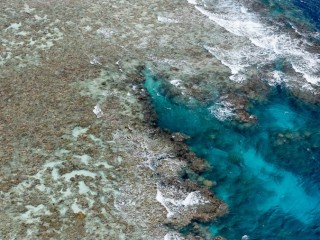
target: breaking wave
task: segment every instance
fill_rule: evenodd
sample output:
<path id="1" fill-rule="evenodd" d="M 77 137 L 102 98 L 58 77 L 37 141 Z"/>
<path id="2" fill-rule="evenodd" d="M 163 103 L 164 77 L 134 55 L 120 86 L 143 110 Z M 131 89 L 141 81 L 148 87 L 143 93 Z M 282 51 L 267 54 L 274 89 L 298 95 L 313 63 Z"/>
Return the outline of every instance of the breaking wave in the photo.
<path id="1" fill-rule="evenodd" d="M 213 46 L 205 46 L 208 51 L 212 54 L 231 70 L 232 75 L 230 79 L 236 81 L 243 81 L 247 79 L 247 72 L 251 68 L 255 68 L 272 64 L 278 59 L 282 59 L 290 65 L 293 73 L 289 77 L 294 81 L 302 81 L 306 84 L 311 85 L 318 85 L 320 81 L 320 56 L 316 51 L 317 45 L 305 37 L 298 33 L 296 28 L 284 29 L 283 25 L 272 25 L 266 21 L 266 17 L 261 17 L 239 1 L 229 0 L 225 1 L 219 0 L 204 0 L 200 1 L 189 1 L 189 3 L 194 4 L 196 9 L 218 25 L 233 35 L 238 37 L 238 41 L 227 44 L 217 44 Z M 265 76 L 271 83 L 274 81 L 273 76 L 273 68 Z"/>

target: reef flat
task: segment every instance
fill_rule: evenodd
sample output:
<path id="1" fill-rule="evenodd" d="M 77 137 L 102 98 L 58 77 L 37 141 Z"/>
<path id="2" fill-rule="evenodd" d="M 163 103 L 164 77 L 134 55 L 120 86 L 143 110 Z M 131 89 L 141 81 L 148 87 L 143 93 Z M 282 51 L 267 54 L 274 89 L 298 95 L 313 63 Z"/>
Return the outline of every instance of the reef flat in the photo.
<path id="1" fill-rule="evenodd" d="M 226 205 L 212 195 L 206 186 L 180 178 L 187 169 L 193 168 L 195 172 L 204 170 L 204 162 L 188 151 L 184 144 L 168 134 L 162 132 L 153 126 L 154 118 L 143 84 L 142 67 L 181 58 L 186 55 L 199 56 L 207 55 L 206 51 L 197 46 L 202 32 L 198 27 L 198 23 L 208 24 L 207 20 L 182 1 L 87 1 L 0 1 L 1 12 L 0 103 L 1 107 L 0 122 L 1 135 L 0 152 L 0 220 L 0 239 L 175 239 L 182 237 L 174 231 L 190 223 L 191 219 L 206 220 L 212 219 L 226 212 Z M 209 64 L 218 62 L 207 57 Z M 190 34 L 190 27 L 195 30 Z"/>

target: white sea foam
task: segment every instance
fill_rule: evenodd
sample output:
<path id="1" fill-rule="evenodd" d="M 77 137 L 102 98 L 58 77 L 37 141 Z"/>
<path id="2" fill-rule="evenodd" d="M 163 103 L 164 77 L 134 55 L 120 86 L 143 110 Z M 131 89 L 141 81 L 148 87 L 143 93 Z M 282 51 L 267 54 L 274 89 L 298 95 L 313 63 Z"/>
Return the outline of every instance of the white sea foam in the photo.
<path id="1" fill-rule="evenodd" d="M 175 232 L 170 232 L 168 233 L 164 236 L 164 240 L 183 240 L 186 239 L 182 237 L 179 233 Z"/>
<path id="2" fill-rule="evenodd" d="M 187 89 L 181 84 L 183 83 L 182 80 L 176 79 L 173 80 L 171 80 L 170 83 L 171 84 L 173 85 L 177 88 L 181 90 L 181 94 L 184 95 L 186 94 L 183 90 Z"/>
<path id="3" fill-rule="evenodd" d="M 101 118 L 103 115 L 103 113 L 101 109 L 98 105 L 96 105 L 93 110 L 93 112 L 96 116 L 97 118 Z"/>
<path id="4" fill-rule="evenodd" d="M 182 81 L 177 79 L 173 80 L 171 80 L 170 83 L 176 87 L 180 86 Z"/>
<path id="5" fill-rule="evenodd" d="M 188 3 L 196 5 L 197 4 L 197 0 L 187 0 L 188 2 Z"/>
<path id="6" fill-rule="evenodd" d="M 183 193 L 178 193 L 177 191 L 177 195 L 182 195 L 180 196 L 174 196 L 176 197 L 171 196 L 172 192 L 176 192 L 176 190 L 174 189 L 169 189 L 164 187 L 160 187 L 159 184 L 157 188 L 156 200 L 162 204 L 165 207 L 167 211 L 167 218 L 171 218 L 172 217 L 177 213 L 182 211 L 186 208 L 198 205 L 202 205 L 210 202 L 204 198 L 199 191 L 196 191 L 188 193 L 189 194 Z M 170 196 L 166 197 L 165 197 L 164 193 L 162 192 L 167 192 L 165 193 Z"/>
<path id="7" fill-rule="evenodd" d="M 219 101 L 221 102 L 217 102 L 214 106 L 212 106 L 208 109 L 213 116 L 214 114 L 214 117 L 221 121 L 224 121 L 233 117 L 234 115 L 235 117 L 234 109 L 234 105 L 226 101 Z"/>
<path id="8" fill-rule="evenodd" d="M 102 65 L 100 61 L 100 58 L 96 56 L 91 56 L 90 59 L 90 64 L 95 65 Z"/>
<path id="9" fill-rule="evenodd" d="M 181 203 L 181 205 L 186 206 L 190 206 L 202 204 L 207 203 L 209 203 L 209 201 L 204 200 L 199 191 L 193 191 L 195 192 L 190 192 L 187 196 Z M 180 204 L 180 202 L 177 203 Z"/>
<path id="10" fill-rule="evenodd" d="M 241 239 L 242 240 L 249 240 L 251 238 L 247 235 L 243 235 Z"/>
<path id="11" fill-rule="evenodd" d="M 275 85 L 279 84 L 284 83 L 286 82 L 286 78 L 284 73 L 280 71 L 275 70 L 275 71 L 272 72 L 272 75 L 268 80 L 269 85 Z"/>
<path id="12" fill-rule="evenodd" d="M 213 55 L 217 57 L 220 61 L 231 69 L 233 75 L 231 79 L 239 81 L 244 79 L 238 76 L 244 69 L 255 64 L 262 64 L 267 63 L 278 57 L 284 58 L 290 63 L 296 72 L 302 74 L 305 80 L 312 84 L 318 84 L 320 81 L 320 55 L 314 53 L 308 52 L 306 47 L 311 44 L 304 40 L 294 38 L 287 33 L 282 32 L 275 26 L 270 26 L 263 23 L 258 16 L 252 13 L 238 1 L 231 0 L 223 1 L 221 0 L 211 1 L 205 0 L 200 6 L 199 2 L 187 1 L 192 4 L 198 4 L 194 7 L 217 24 L 236 36 L 243 37 L 249 40 L 252 44 L 260 49 L 252 49 L 255 51 L 244 51 L 247 47 L 238 48 L 239 52 L 235 54 L 235 48 L 231 50 L 232 54 L 227 52 L 229 49 L 224 50 L 222 46 L 215 46 L 209 50 Z M 266 58 L 261 58 L 262 53 Z M 230 58 L 231 54 L 235 59 Z"/>
<path id="13" fill-rule="evenodd" d="M 237 82 L 241 82 L 247 79 L 246 74 L 247 68 L 251 67 L 251 66 L 255 65 L 259 66 L 261 63 L 270 62 L 275 60 L 276 56 L 272 54 L 266 50 L 251 45 L 232 44 L 226 48 L 223 46 L 204 46 L 207 50 L 231 70 L 231 74 L 230 79 Z"/>
<path id="14" fill-rule="evenodd" d="M 174 212 L 167 206 L 166 199 L 163 195 L 161 191 L 158 189 L 157 188 L 156 200 L 160 203 L 166 208 L 167 212 L 167 218 L 169 218 L 173 216 L 174 214 Z"/>

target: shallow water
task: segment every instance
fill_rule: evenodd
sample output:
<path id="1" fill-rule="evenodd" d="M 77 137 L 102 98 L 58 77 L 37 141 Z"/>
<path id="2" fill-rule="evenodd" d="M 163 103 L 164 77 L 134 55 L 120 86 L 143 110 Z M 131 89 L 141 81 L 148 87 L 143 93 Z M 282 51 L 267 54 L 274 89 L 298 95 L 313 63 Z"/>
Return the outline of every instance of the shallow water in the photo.
<path id="1" fill-rule="evenodd" d="M 182 132 L 191 136 L 187 143 L 192 150 L 210 163 L 213 168 L 202 175 L 218 183 L 212 190 L 230 206 L 230 214 L 209 226 L 213 235 L 219 234 L 230 239 L 241 239 L 242 236 L 247 235 L 252 239 L 320 239 L 320 233 L 320 178 L 317 173 L 320 168 L 320 133 L 318 128 L 320 121 L 320 111 L 314 106 L 310 106 L 295 99 L 284 89 L 280 86 L 274 88 L 266 103 L 260 104 L 253 103 L 250 112 L 258 117 L 257 123 L 248 128 L 243 128 L 239 125 L 230 124 L 230 121 L 218 121 L 210 111 L 211 103 L 210 105 L 194 101 L 187 103 L 168 95 L 168 86 L 160 80 L 153 77 L 150 73 L 146 72 L 146 81 L 145 85 L 151 96 L 156 111 L 158 115 L 158 123 L 160 127 L 168 129 L 173 132 Z"/>

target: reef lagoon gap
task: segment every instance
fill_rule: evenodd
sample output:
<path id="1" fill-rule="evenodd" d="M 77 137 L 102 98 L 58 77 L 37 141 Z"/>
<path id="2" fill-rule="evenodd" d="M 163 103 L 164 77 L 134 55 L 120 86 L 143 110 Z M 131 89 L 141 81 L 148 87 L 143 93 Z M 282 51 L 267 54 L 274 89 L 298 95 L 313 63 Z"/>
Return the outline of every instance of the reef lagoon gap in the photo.
<path id="1" fill-rule="evenodd" d="M 193 152 L 202 158 L 206 159 L 212 168 L 202 174 L 217 184 L 211 188 L 215 194 L 229 205 L 230 211 L 228 215 L 210 225 L 211 234 L 224 236 L 228 239 L 239 239 L 246 235 L 253 239 L 318 239 L 320 232 L 320 228 L 318 224 L 320 219 L 320 178 L 318 174 L 320 167 L 320 153 L 319 149 L 320 139 L 319 125 L 320 121 L 320 112 L 318 107 L 301 102 L 293 97 L 283 86 L 275 86 L 271 91 L 266 101 L 262 104 L 253 104 L 248 111 L 256 115 L 258 121 L 248 127 L 242 128 L 241 124 L 232 124 L 227 120 L 222 121 L 216 118 L 211 110 L 218 106 L 215 101 L 205 104 L 194 99 L 186 102 L 168 93 L 170 86 L 165 84 L 162 80 L 152 75 L 150 71 L 145 71 L 146 80 L 145 86 L 150 94 L 158 119 L 158 125 L 164 129 L 185 134 L 191 138 L 185 141 Z"/>

